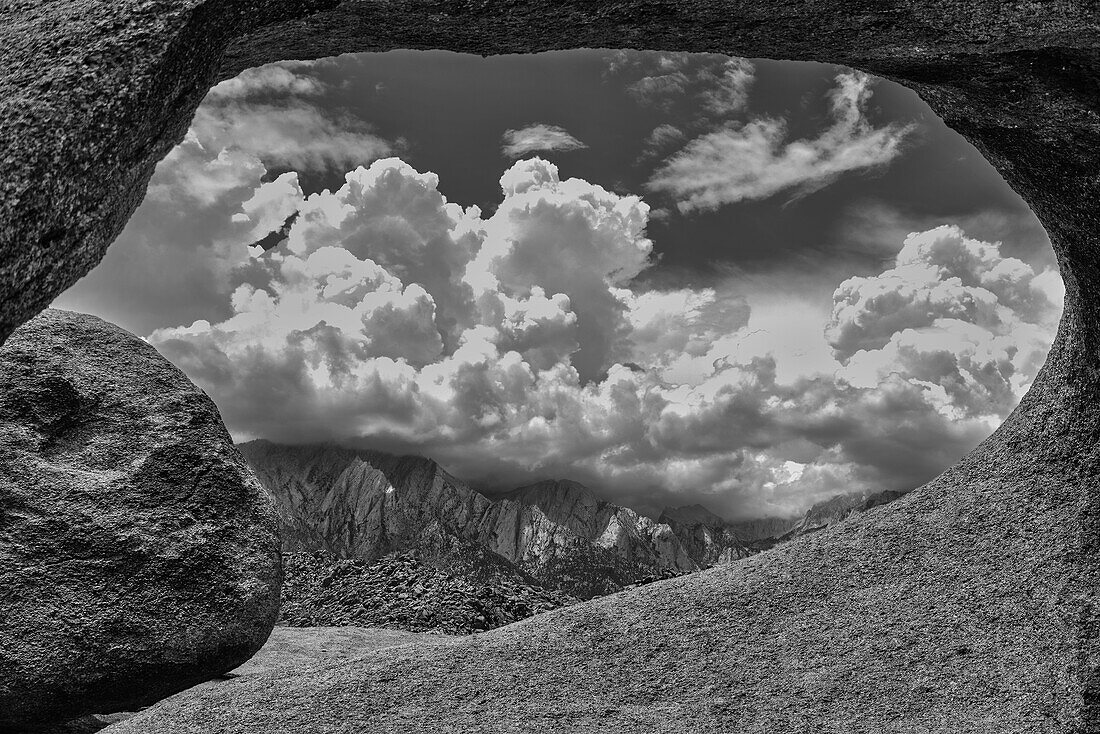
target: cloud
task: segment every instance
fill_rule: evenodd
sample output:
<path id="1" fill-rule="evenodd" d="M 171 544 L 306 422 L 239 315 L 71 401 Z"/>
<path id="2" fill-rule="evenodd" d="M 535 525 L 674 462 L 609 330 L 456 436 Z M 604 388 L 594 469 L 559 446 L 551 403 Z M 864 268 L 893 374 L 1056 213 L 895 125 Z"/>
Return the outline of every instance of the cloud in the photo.
<path id="1" fill-rule="evenodd" d="M 466 210 L 448 202 L 438 190 L 438 178 L 432 173 L 420 174 L 398 159 L 383 159 L 366 168 L 360 167 L 345 175 L 345 184 L 335 192 L 324 191 L 310 195 L 301 205 L 299 217 L 289 229 L 287 247 L 295 256 L 304 257 L 321 247 L 341 247 L 363 260 L 373 261 L 404 283 L 420 283 L 433 294 L 435 323 L 451 344 L 461 330 L 473 323 L 472 291 L 462 280 L 465 268 L 479 245 L 481 221 L 477 208 Z"/>
<path id="2" fill-rule="evenodd" d="M 1019 401 L 1048 351 L 1064 291 L 1054 270 L 1036 273 L 1029 264 L 1000 254 L 999 244 L 970 239 L 957 226 L 943 226 L 908 236 L 892 267 L 875 277 L 845 280 L 834 293 L 834 308 L 825 333 L 838 359 L 846 366 L 840 373 L 851 385 L 872 386 L 890 374 L 904 374 L 925 393 L 928 404 L 950 419 L 976 418 L 995 423 Z"/>
<path id="3" fill-rule="evenodd" d="M 326 84 L 307 74 L 296 73 L 297 69 L 308 70 L 313 64 L 299 62 L 292 65 L 287 63 L 273 64 L 246 70 L 234 78 L 220 82 L 209 91 L 205 103 L 209 104 L 215 100 L 242 99 L 272 95 L 281 96 L 322 96 L 326 90 Z"/>
<path id="4" fill-rule="evenodd" d="M 367 123 L 356 117 L 334 114 L 324 98 L 333 90 L 315 74 L 324 62 L 283 62 L 249 70 L 212 88 L 197 111 L 190 130 L 210 148 L 243 151 L 271 166 L 304 171 L 346 170 L 392 153 L 395 144 L 376 135 Z"/>
<path id="5" fill-rule="evenodd" d="M 390 150 L 392 145 L 368 132 L 362 123 L 333 117 L 314 102 L 330 90 L 312 73 L 317 63 L 286 63 L 252 69 L 213 88 L 199 108 L 185 139 L 158 164 L 144 199 L 100 265 L 54 302 L 59 307 L 94 312 L 142 335 L 157 327 L 202 318 L 221 321 L 232 313 L 228 299 L 237 284 L 230 281 L 232 269 L 249 264 L 248 246 L 282 229 L 303 204 L 303 194 L 296 172 L 286 172 L 270 180 L 268 165 L 307 169 L 349 167 L 372 160 Z"/>
<path id="6" fill-rule="evenodd" d="M 583 379 L 590 379 L 623 356 L 622 345 L 627 327 L 625 307 L 614 289 L 629 282 L 650 264 L 652 244 L 644 235 L 649 207 L 637 196 L 621 196 L 579 179 L 559 180 L 557 167 L 540 159 L 517 162 L 501 179 L 504 201 L 486 224 L 486 236 L 464 279 L 485 299 L 500 291 L 514 297 L 528 298 L 533 287 L 567 296 L 576 315 L 576 336 L 579 347 L 571 361 Z"/>
<path id="7" fill-rule="evenodd" d="M 571 151 L 589 147 L 575 138 L 562 127 L 543 123 L 536 123 L 520 129 L 508 129 L 502 136 L 502 151 L 505 156 L 513 159 L 522 157 L 530 153 L 542 151 Z"/>
<path id="8" fill-rule="evenodd" d="M 367 163 L 393 151 L 393 144 L 370 132 L 370 127 L 360 120 L 348 117 L 335 118 L 314 105 L 293 102 L 274 104 L 216 100 L 216 104 L 201 105 L 192 123 L 192 128 L 198 136 L 214 147 L 240 150 L 264 161 L 267 165 L 292 168 L 301 171 L 322 171 L 332 168 L 345 168 Z"/>
<path id="9" fill-rule="evenodd" d="M 430 455 L 461 476 L 498 488 L 552 475 L 577 479 L 642 509 L 702 500 L 730 516 L 793 513 L 841 491 L 911 487 L 925 481 L 982 439 L 1015 403 L 1040 366 L 1058 314 L 1056 274 L 1036 271 L 950 226 L 908 236 L 890 267 L 876 276 L 848 279 L 836 289 L 833 309 L 801 310 L 797 325 L 783 327 L 790 313 L 761 300 L 754 311 L 733 282 L 702 288 L 642 288 L 638 278 L 652 264 L 645 203 L 579 179 L 561 179 L 557 167 L 538 158 L 515 163 L 501 177 L 502 203 L 490 217 L 447 201 L 434 174 L 420 172 L 396 158 L 348 172 L 343 188 L 306 199 L 284 245 L 235 267 L 228 317 L 155 331 L 149 339 L 214 397 L 235 436 L 291 441 L 331 440 Z"/>
<path id="10" fill-rule="evenodd" d="M 793 191 L 801 196 L 823 187 L 844 173 L 883 166 L 899 155 L 910 128 L 893 125 L 874 129 L 863 113 L 871 94 L 871 79 L 863 73 L 838 74 L 835 87 L 830 94 L 833 123 L 816 138 L 788 141 L 785 122 L 771 118 L 756 119 L 746 123 L 730 123 L 694 139 L 656 170 L 647 184 L 649 190 L 673 196 L 681 212 L 707 211 L 744 200 L 762 199 L 784 191 Z"/>
<path id="11" fill-rule="evenodd" d="M 643 143 L 642 158 L 649 158 L 667 153 L 670 148 L 682 142 L 686 135 L 684 131 L 674 125 L 663 123 L 652 130 Z"/>
<path id="12" fill-rule="evenodd" d="M 226 297 L 232 289 L 231 274 L 233 268 L 248 261 L 247 243 L 256 241 L 278 228 L 296 209 L 303 196 L 295 173 L 287 173 L 264 183 L 267 170 L 257 157 L 238 149 L 212 147 L 193 131 L 158 164 L 144 199 L 100 264 L 53 302 L 56 307 L 96 313 L 136 333 L 146 334 L 160 325 L 197 318 L 224 318 L 231 313 Z"/>
<path id="13" fill-rule="evenodd" d="M 704 80 L 715 80 L 701 94 L 704 109 L 714 115 L 724 116 L 743 111 L 747 105 L 749 90 L 755 78 L 755 67 L 751 62 L 740 58 L 731 58 L 724 63 L 718 74 L 705 69 L 700 75 Z"/>
<path id="14" fill-rule="evenodd" d="M 700 106 L 706 115 L 721 117 L 742 112 L 748 103 L 748 91 L 755 78 L 755 66 L 747 60 L 716 54 L 702 54 L 624 51 L 609 54 L 606 76 L 619 80 L 627 94 L 640 104 L 668 111 L 677 105 L 685 102 Z"/>

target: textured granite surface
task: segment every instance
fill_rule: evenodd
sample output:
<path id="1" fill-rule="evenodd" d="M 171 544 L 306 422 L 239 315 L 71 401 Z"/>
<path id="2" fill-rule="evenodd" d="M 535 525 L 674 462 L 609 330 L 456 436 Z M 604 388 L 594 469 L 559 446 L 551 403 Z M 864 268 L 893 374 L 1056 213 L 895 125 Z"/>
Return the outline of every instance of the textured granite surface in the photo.
<path id="1" fill-rule="evenodd" d="M 952 126 L 977 146 L 1035 211 L 1051 236 L 1068 290 L 1058 339 L 1033 389 L 1001 429 L 956 467 L 902 500 L 738 565 L 651 586 L 535 618 L 485 635 L 428 647 L 395 648 L 293 677 L 272 672 L 215 693 L 184 694 L 117 726 L 118 732 L 393 731 L 1083 732 L 1100 730 L 1100 631 L 1096 606 L 1100 505 L 1100 12 L 1094 1 L 790 0 L 477 1 L 327 0 L 9 0 L 0 10 L 0 337 L 34 313 L 97 261 L 140 199 L 155 162 L 180 138 L 199 99 L 212 83 L 249 66 L 276 60 L 401 47 L 492 53 L 575 47 L 657 48 L 839 62 L 896 80 L 914 89 Z"/>
<path id="2" fill-rule="evenodd" d="M 146 342 L 96 317 L 50 309 L 20 327 L 0 349 L 0 727 L 66 720 L 82 714 L 131 710 L 241 665 L 265 642 L 278 613 L 281 572 L 274 507 L 233 444 L 212 401 Z"/>

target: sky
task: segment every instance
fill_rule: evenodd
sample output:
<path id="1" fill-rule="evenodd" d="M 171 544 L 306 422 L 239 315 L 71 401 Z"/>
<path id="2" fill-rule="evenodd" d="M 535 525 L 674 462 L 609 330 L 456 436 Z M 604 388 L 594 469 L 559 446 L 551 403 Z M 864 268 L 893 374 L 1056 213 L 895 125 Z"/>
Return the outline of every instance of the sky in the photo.
<path id="1" fill-rule="evenodd" d="M 995 429 L 1023 395 L 1049 350 L 1064 297 L 1048 238 L 1030 211 L 979 153 L 905 88 L 839 66 L 654 52 L 576 51 L 486 58 L 439 52 L 364 54 L 255 68 L 210 90 L 184 139 L 157 167 L 144 201 L 100 265 L 53 305 L 98 315 L 146 338 L 213 397 L 236 440 L 321 441 L 426 455 L 485 491 L 505 490 L 548 477 L 579 480 L 609 499 L 649 512 L 696 501 L 731 519 L 794 514 L 841 492 L 911 489 L 933 478 Z"/>

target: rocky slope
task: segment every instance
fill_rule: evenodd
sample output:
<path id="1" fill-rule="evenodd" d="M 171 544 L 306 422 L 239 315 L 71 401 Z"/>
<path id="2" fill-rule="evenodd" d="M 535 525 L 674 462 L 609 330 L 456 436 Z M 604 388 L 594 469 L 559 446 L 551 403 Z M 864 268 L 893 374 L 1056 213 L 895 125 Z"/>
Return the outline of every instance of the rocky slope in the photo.
<path id="1" fill-rule="evenodd" d="M 501 574 L 479 581 L 472 574 L 450 572 L 424 563 L 413 553 L 394 554 L 372 562 L 355 559 L 339 559 L 321 551 L 284 555 L 286 575 L 280 624 L 293 627 L 360 626 L 449 634 L 469 634 L 499 627 L 533 615 L 577 602 L 574 598 L 525 581 L 516 575 Z"/>
<path id="2" fill-rule="evenodd" d="M 414 553 L 418 566 L 405 566 L 406 576 L 421 576 L 420 586 L 438 588 L 449 585 L 436 576 L 435 568 L 463 588 L 495 589 L 499 599 L 511 598 L 517 588 L 524 599 L 537 587 L 566 599 L 603 596 L 639 584 L 745 558 L 900 495 L 895 493 L 843 495 L 815 505 L 805 516 L 730 522 L 697 505 L 666 509 L 658 521 L 599 498 L 584 485 L 568 480 L 547 480 L 492 497 L 478 493 L 428 458 L 341 448 L 333 445 L 289 446 L 259 440 L 240 447 L 262 483 L 277 500 L 282 518 L 284 550 L 289 553 L 325 554 L 314 557 L 374 562 L 396 553 Z M 402 618 L 395 608 L 383 615 L 369 603 L 364 609 L 334 603 L 331 593 L 319 594 L 310 579 L 338 571 L 294 563 L 288 569 L 288 583 L 297 584 L 294 574 L 308 571 L 299 588 L 314 590 L 300 598 L 291 617 L 298 624 L 390 624 L 416 630 L 428 628 L 414 617 Z M 479 622 L 461 604 L 450 613 L 433 613 L 447 631 L 491 628 L 523 617 L 522 613 L 494 614 Z M 542 610 L 545 605 L 524 603 L 519 608 Z M 449 598 L 465 600 L 466 590 Z"/>
<path id="3" fill-rule="evenodd" d="M 671 528 L 696 564 L 703 568 L 727 563 L 750 556 L 805 534 L 817 531 L 853 515 L 890 502 L 904 495 L 901 491 L 888 490 L 875 493 L 857 493 L 843 494 L 815 504 L 802 516 L 784 518 L 770 517 L 732 523 L 697 504 L 665 509 L 657 521 Z"/>
<path id="4" fill-rule="evenodd" d="M 265 488 L 277 499 L 282 520 L 285 552 L 324 550 L 338 557 L 373 561 L 395 552 L 415 551 L 422 561 L 455 573 L 459 567 L 474 579 L 486 569 L 512 575 L 514 584 L 534 582 L 584 599 L 606 594 L 650 578 L 689 572 L 698 568 L 670 527 L 597 498 L 586 488 L 574 482 L 546 482 L 519 489 L 495 500 L 478 493 L 429 459 L 345 449 L 329 445 L 290 447 L 257 440 L 239 447 Z"/>
<path id="5" fill-rule="evenodd" d="M 1079 709 L 1082 691 L 1073 687 L 1079 661 L 1073 648 L 1074 619 L 1052 609 L 1073 566 L 1064 560 L 1083 542 L 1078 534 L 1050 532 L 1072 509 L 1080 485 L 1068 481 L 1009 485 L 1003 472 L 979 479 L 997 463 L 987 454 L 885 507 L 853 516 L 742 561 L 549 612 L 488 632 L 435 645 L 392 648 L 327 667 L 271 673 L 177 696 L 117 726 L 110 734 L 198 734 L 213 731 L 284 732 L 304 731 L 457 732 L 734 732 L 957 732 L 961 734 L 1084 732 Z M 852 683 L 873 678 L 876 686 Z"/>

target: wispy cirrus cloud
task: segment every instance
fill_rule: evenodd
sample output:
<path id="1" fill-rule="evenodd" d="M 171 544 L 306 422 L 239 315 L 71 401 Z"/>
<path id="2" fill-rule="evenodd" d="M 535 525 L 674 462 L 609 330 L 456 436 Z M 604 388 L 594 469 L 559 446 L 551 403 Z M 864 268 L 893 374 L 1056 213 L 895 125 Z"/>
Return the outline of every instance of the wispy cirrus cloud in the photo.
<path id="1" fill-rule="evenodd" d="M 587 148 L 588 146 L 573 136 L 560 126 L 542 123 L 537 123 L 518 129 L 509 129 L 502 135 L 502 151 L 505 156 L 513 159 L 522 157 L 530 153 L 539 152 L 569 151 Z"/>
<path id="2" fill-rule="evenodd" d="M 698 105 L 708 117 L 726 116 L 744 111 L 748 101 L 749 90 L 755 79 L 755 66 L 746 59 L 715 54 L 663 53 L 628 51 L 619 51 L 609 56 L 605 78 L 614 78 L 637 103 L 667 111 L 684 102 Z"/>
<path id="3" fill-rule="evenodd" d="M 224 81 L 212 88 L 197 111 L 190 130 L 209 148 L 244 152 L 261 160 L 267 165 L 316 172 L 332 169 L 347 170 L 393 153 L 404 141 L 392 141 L 378 136 L 363 119 L 336 112 L 326 98 L 333 90 L 310 70 L 325 62 L 285 62 L 248 70 L 236 78 Z"/>
<path id="4" fill-rule="evenodd" d="M 824 187 L 845 173 L 871 170 L 886 165 L 900 155 L 911 127 L 893 124 L 874 128 L 864 113 L 871 94 L 872 79 L 859 72 L 840 74 L 830 95 L 832 124 L 814 139 L 788 140 L 785 121 L 773 118 L 763 118 L 744 123 L 731 123 L 695 138 L 658 168 L 647 183 L 648 190 L 672 196 L 681 212 L 707 211 L 745 200 L 762 199 L 787 190 L 801 196 Z"/>

